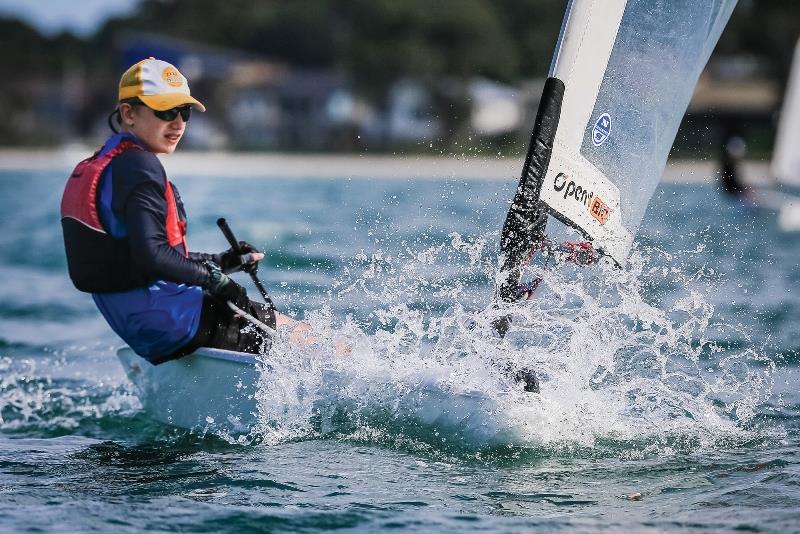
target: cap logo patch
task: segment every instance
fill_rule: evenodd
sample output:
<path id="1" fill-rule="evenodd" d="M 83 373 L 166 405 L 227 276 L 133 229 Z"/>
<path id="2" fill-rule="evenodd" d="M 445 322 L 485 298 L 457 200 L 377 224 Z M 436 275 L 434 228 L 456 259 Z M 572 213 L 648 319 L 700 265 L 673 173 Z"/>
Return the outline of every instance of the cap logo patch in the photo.
<path id="1" fill-rule="evenodd" d="M 162 72 L 162 77 L 165 82 L 169 85 L 173 87 L 179 87 L 183 85 L 183 80 L 181 75 L 176 69 L 171 67 L 166 67 Z"/>

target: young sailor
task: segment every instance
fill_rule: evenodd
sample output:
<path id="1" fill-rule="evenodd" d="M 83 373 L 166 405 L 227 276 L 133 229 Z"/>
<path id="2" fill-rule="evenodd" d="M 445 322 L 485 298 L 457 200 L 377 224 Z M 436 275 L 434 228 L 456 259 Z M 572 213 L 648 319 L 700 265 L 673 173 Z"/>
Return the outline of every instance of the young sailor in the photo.
<path id="1" fill-rule="evenodd" d="M 182 137 L 193 110 L 205 111 L 205 107 L 191 95 L 186 78 L 172 65 L 150 57 L 130 67 L 120 78 L 118 106 L 108 119 L 114 133 L 96 153 L 79 164 L 68 179 L 61 204 L 61 218 L 70 277 L 78 290 L 92 293 L 96 305 L 113 330 L 140 355 L 155 365 L 187 354 L 202 346 L 256 353 L 266 349 L 271 341 L 263 331 L 253 328 L 242 330 L 247 323 L 228 308 L 228 300 L 272 328 L 289 321 L 269 307 L 249 300 L 245 290 L 227 275 L 235 271 L 256 268 L 263 255 L 249 243 L 240 242 L 240 251 L 228 250 L 218 254 L 189 252 L 186 240 L 186 214 L 176 187 L 169 180 L 156 154 L 172 154 Z"/>

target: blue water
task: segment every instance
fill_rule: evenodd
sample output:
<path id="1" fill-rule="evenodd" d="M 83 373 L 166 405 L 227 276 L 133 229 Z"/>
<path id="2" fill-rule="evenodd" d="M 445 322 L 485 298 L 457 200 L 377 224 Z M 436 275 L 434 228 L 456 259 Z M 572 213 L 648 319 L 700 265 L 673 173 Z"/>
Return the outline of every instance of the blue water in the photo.
<path id="1" fill-rule="evenodd" d="M 120 342 L 103 322 L 89 297 L 74 290 L 67 278 L 58 217 L 63 172 L 4 172 L 0 180 L 0 531 L 214 531 L 427 530 L 501 532 L 526 530 L 635 531 L 703 530 L 796 531 L 800 528 L 800 399 L 798 384 L 800 309 L 800 234 L 780 231 L 773 212 L 753 210 L 721 197 L 708 185 L 663 185 L 654 197 L 629 265 L 622 272 L 605 265 L 588 270 L 563 267 L 529 272 L 545 276 L 537 299 L 515 311 L 514 328 L 504 343 L 487 334 L 499 230 L 516 181 L 353 180 L 343 177 L 298 179 L 174 177 L 189 210 L 189 248 L 214 252 L 226 246 L 213 222 L 225 215 L 239 236 L 264 247 L 269 254 L 260 274 L 283 312 L 314 322 L 322 336 L 340 336 L 354 347 L 348 358 L 320 353 L 318 364 L 294 369 L 291 358 L 315 358 L 313 350 L 276 349 L 274 367 L 285 375 L 263 377 L 263 426 L 246 436 L 183 430 L 156 423 L 143 411 L 114 354 Z M 472 414 L 469 425 L 453 423 L 446 416 L 458 403 L 438 403 L 439 415 L 426 420 L 402 407 L 403 389 L 425 380 L 447 385 L 444 391 L 482 391 L 499 409 Z M 544 392 L 537 400 L 516 390 L 492 365 L 501 358 L 539 368 Z M 353 379 L 348 388 L 316 391 L 317 375 L 331 370 Z"/>

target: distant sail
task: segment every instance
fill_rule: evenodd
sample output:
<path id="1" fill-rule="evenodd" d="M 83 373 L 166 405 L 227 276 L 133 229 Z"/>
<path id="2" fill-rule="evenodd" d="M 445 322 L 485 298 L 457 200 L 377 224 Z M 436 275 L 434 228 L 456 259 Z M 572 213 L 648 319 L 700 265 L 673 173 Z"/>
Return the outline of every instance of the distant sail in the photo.
<path id="1" fill-rule="evenodd" d="M 666 160 L 700 74 L 736 4 L 736 0 L 570 0 L 543 95 L 520 184 L 506 220 L 501 241 L 501 272 L 498 279 L 500 299 L 511 301 L 523 262 L 544 232 L 545 212 L 578 229 L 593 240 L 594 246 L 624 265 L 648 204 L 664 170 Z"/>
<path id="2" fill-rule="evenodd" d="M 776 139 L 771 168 L 772 174 L 779 182 L 795 185 L 800 185 L 800 39 L 795 49 L 793 62 L 777 130 Z"/>

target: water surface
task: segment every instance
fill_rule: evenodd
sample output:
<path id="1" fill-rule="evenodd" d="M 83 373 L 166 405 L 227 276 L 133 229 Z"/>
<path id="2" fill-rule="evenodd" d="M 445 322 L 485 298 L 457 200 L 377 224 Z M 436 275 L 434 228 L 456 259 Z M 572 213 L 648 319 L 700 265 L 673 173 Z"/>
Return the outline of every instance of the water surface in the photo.
<path id="1" fill-rule="evenodd" d="M 800 318 L 800 234 L 781 232 L 772 213 L 745 208 L 704 185 L 662 185 L 649 210 L 626 270 L 559 268 L 528 273 L 546 278 L 536 300 L 515 311 L 514 329 L 504 343 L 491 337 L 488 327 L 499 231 L 515 181 L 308 179 L 174 177 L 190 213 L 189 244 L 193 250 L 219 251 L 226 246 L 213 222 L 225 215 L 239 236 L 267 249 L 262 277 L 282 311 L 314 321 L 324 339 L 342 338 L 353 345 L 353 355 L 343 359 L 327 349 L 277 349 L 270 362 L 280 372 L 261 378 L 261 426 L 247 436 L 173 429 L 147 418 L 113 353 L 121 344 L 96 311 L 90 297 L 74 291 L 67 277 L 57 212 L 64 176 L 54 172 L 3 172 L 0 183 L 0 531 L 230 531 L 409 530 L 506 531 L 527 528 L 597 530 L 797 530 L 800 501 L 800 397 L 797 378 Z M 497 368 L 496 361 L 532 364 L 542 372 L 544 395 L 537 399 L 516 390 Z M 419 384 L 433 384 L 444 394 L 439 401 L 411 402 Z M 470 410 L 457 400 L 467 392 L 479 392 L 491 408 Z"/>

